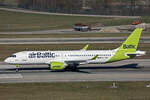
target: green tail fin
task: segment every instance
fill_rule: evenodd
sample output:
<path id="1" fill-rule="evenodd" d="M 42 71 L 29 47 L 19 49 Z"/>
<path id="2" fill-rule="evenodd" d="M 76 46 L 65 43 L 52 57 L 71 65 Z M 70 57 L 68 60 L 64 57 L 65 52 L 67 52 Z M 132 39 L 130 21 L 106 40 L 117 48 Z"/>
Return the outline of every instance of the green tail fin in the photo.
<path id="1" fill-rule="evenodd" d="M 117 50 L 114 55 L 110 58 L 108 62 L 112 62 L 122 60 L 124 60 L 132 57 L 126 55 L 126 54 L 131 53 L 135 53 L 138 46 L 139 40 L 142 32 L 142 28 L 138 28 L 136 29 L 132 32 L 132 33 L 121 46 L 117 49 L 115 50 Z"/>
<path id="2" fill-rule="evenodd" d="M 121 49 L 131 52 L 135 52 L 138 46 L 139 40 L 142 32 L 142 28 L 138 28 L 136 29 L 132 32 L 132 33 L 126 40 L 119 48 L 120 49 Z"/>

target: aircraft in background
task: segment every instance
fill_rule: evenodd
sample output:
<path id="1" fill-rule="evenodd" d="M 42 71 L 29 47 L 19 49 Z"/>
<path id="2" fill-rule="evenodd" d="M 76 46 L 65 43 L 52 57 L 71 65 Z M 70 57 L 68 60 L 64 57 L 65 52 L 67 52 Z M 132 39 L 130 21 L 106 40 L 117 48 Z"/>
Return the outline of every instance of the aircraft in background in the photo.
<path id="1" fill-rule="evenodd" d="M 137 51 L 137 49 L 138 45 L 142 30 L 142 28 L 136 28 L 132 33 L 121 46 L 113 50 L 87 50 L 88 46 L 87 44 L 83 49 L 79 50 L 61 51 L 23 51 L 16 53 L 13 54 L 7 58 L 6 58 L 4 62 L 16 65 L 16 67 L 19 67 L 19 65 L 32 64 L 45 64 L 49 65 L 49 66 L 52 71 L 56 71 L 63 70 L 68 67 L 72 69 L 76 69 L 78 65 L 85 64 L 98 64 L 109 63 L 124 60 L 133 58 L 137 56 L 140 56 L 145 55 L 146 52 L 144 51 Z"/>

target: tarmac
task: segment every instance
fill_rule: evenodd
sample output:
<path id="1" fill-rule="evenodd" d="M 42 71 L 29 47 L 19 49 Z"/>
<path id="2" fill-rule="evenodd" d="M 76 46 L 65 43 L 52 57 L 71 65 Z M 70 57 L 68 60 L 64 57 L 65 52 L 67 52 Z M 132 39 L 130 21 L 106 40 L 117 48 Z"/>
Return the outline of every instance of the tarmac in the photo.
<path id="1" fill-rule="evenodd" d="M 18 83 L 37 82 L 68 82 L 87 81 L 150 81 L 150 59 L 130 59 L 132 60 L 128 60 L 112 63 L 107 64 L 85 65 L 79 66 L 77 71 L 69 71 L 53 72 L 49 70 L 47 65 L 21 65 L 19 72 L 16 72 L 14 65 L 9 65 L 5 63 L 1 62 L 0 65 L 0 83 Z"/>

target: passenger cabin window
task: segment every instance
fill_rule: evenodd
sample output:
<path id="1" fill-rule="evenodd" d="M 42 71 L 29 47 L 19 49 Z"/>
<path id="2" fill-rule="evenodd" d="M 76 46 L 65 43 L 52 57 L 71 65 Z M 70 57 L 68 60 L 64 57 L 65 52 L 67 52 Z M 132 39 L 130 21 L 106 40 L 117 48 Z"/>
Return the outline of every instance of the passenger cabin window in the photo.
<path id="1" fill-rule="evenodd" d="M 16 58 L 16 55 L 10 55 L 12 56 L 8 56 L 11 57 Z"/>

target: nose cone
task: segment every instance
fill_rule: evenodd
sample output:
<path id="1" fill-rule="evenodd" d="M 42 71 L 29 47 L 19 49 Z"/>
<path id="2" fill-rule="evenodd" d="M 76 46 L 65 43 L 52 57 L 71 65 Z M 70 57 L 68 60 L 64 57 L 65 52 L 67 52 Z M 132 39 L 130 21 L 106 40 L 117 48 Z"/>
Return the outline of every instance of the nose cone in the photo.
<path id="1" fill-rule="evenodd" d="M 5 63 L 9 63 L 9 59 L 7 57 L 4 61 Z"/>

